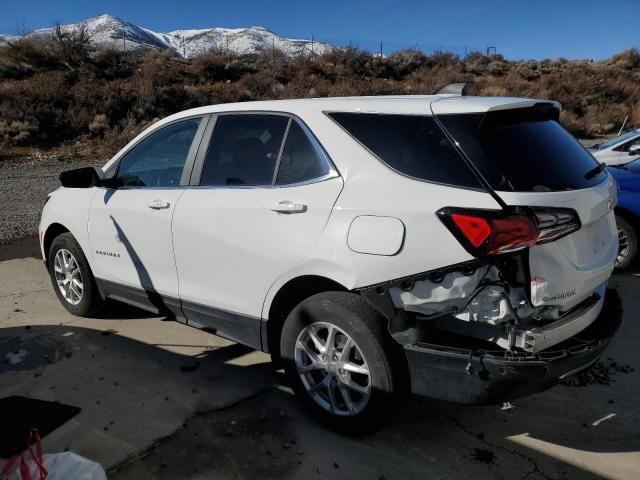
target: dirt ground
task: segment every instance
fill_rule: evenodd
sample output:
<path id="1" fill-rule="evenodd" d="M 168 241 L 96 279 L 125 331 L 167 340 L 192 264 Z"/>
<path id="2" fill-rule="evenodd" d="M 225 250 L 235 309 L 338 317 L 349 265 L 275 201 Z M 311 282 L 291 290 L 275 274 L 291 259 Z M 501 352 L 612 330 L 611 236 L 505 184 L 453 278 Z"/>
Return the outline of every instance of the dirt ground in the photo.
<path id="1" fill-rule="evenodd" d="M 30 257 L 36 249 L 31 240 L 11 247 L 0 246 L 0 357 L 0 397 L 18 394 L 82 407 L 82 413 L 44 439 L 46 452 L 73 451 L 102 463 L 112 479 L 252 479 L 256 478 L 399 479 L 420 478 L 449 479 L 573 479 L 596 478 L 637 479 L 640 468 L 640 443 L 639 372 L 640 298 L 637 294 L 640 276 L 632 272 L 614 276 L 610 284 L 618 288 L 624 301 L 624 320 L 621 330 L 595 369 L 574 381 L 504 406 L 468 407 L 414 397 L 397 405 L 388 425 L 375 434 L 359 438 L 341 436 L 324 429 L 304 414 L 280 373 L 271 366 L 269 356 L 194 329 L 126 307 L 116 308 L 101 318 L 82 319 L 68 315 L 56 299 L 41 261 Z M 6 354 L 20 353 L 20 363 L 10 363 Z"/>

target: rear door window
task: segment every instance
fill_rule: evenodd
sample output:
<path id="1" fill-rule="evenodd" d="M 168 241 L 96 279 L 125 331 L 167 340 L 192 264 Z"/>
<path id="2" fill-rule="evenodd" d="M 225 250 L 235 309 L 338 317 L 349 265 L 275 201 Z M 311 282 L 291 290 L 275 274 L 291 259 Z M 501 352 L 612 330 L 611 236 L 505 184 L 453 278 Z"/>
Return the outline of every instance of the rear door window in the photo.
<path id="1" fill-rule="evenodd" d="M 525 192 L 563 191 L 588 188 L 598 184 L 606 178 L 606 173 L 594 173 L 593 169 L 599 165 L 591 154 L 570 135 L 556 120 L 558 110 L 547 105 L 505 110 L 480 114 L 442 114 L 437 117 L 494 190 Z"/>
<path id="2" fill-rule="evenodd" d="M 263 114 L 233 114 L 218 116 L 204 162 L 200 183 L 204 186 L 253 186 L 272 185 L 278 157 L 281 149 L 284 136 L 289 120 L 286 116 Z"/>
<path id="3" fill-rule="evenodd" d="M 416 179 L 461 187 L 482 188 L 478 180 L 431 116 L 415 115 L 353 113 L 335 112 L 327 114 L 357 140 L 388 166 L 400 173 Z"/>

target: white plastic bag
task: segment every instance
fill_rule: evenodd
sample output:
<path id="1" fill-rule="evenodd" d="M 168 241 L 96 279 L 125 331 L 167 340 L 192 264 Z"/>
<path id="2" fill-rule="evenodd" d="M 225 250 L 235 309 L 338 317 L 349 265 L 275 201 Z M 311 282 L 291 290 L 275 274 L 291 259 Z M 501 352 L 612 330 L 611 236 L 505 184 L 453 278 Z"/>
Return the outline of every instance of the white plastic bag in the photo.
<path id="1" fill-rule="evenodd" d="M 48 473 L 46 477 L 47 480 L 107 480 L 106 474 L 99 464 L 71 452 L 66 452 L 57 454 L 47 454 L 43 455 L 43 465 Z M 38 479 L 41 471 L 38 465 L 32 460 L 27 460 L 26 465 L 29 470 L 32 479 Z M 9 480 L 23 480 L 20 469 L 16 468 L 7 478 Z"/>

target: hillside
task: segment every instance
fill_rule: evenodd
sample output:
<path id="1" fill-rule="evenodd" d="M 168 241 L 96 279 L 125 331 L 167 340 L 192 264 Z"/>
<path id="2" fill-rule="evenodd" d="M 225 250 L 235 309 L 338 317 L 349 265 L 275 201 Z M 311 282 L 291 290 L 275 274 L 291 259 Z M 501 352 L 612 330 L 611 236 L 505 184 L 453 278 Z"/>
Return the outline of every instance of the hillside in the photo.
<path id="1" fill-rule="evenodd" d="M 640 127 L 640 53 L 632 49 L 602 61 L 571 61 L 564 59 L 536 61 L 509 61 L 499 56 L 470 55 L 463 59 L 450 54 L 427 55 L 413 50 L 403 51 L 381 58 L 353 48 L 329 50 L 321 55 L 289 55 L 278 49 L 240 55 L 219 47 L 189 59 L 178 58 L 169 50 L 127 52 L 106 48 L 93 51 L 90 36 L 56 28 L 48 38 L 33 36 L 12 41 L 9 46 L 0 49 L 0 159 L 16 158 L 17 153 L 37 147 L 41 153 L 63 148 L 65 155 L 92 155 L 103 161 L 149 122 L 174 112 L 202 105 L 238 101 L 326 96 L 403 94 L 429 94 L 446 84 L 455 81 L 470 81 L 470 94 L 512 96 L 554 99 L 564 104 L 560 120 L 575 135 L 582 138 L 615 134 L 628 115 L 627 127 Z M 210 30 L 191 36 L 210 35 Z"/>

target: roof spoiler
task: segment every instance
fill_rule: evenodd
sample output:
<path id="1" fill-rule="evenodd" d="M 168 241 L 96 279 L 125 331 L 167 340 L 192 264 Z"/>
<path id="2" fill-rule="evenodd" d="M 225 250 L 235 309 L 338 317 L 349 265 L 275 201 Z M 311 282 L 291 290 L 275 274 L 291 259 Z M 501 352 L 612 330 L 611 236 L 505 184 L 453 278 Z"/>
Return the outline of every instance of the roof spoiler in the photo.
<path id="1" fill-rule="evenodd" d="M 465 96 L 468 83 L 464 82 L 459 83 L 451 83 L 441 88 L 434 93 L 434 95 L 443 95 L 445 94 L 461 96 Z"/>

